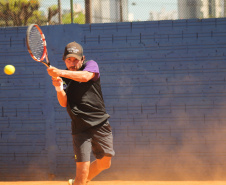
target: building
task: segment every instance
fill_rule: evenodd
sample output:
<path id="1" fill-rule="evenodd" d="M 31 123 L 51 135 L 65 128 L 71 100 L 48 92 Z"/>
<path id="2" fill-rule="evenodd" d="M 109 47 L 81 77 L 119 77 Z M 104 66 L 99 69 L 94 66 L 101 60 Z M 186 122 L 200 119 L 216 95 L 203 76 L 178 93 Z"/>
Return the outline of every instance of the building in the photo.
<path id="1" fill-rule="evenodd" d="M 224 13 L 224 1 L 220 0 L 202 0 L 202 5 L 201 10 L 203 19 L 204 18 L 212 18 L 223 17 Z"/>
<path id="2" fill-rule="evenodd" d="M 83 12 L 81 13 L 85 14 L 85 10 L 82 8 L 81 4 L 79 4 L 75 3 L 74 5 L 73 3 L 73 10 L 75 14 L 78 13 Z M 63 9 L 63 13 L 62 11 L 63 14 L 71 13 L 71 9 L 70 8 L 68 9 Z"/>
<path id="3" fill-rule="evenodd" d="M 158 11 L 151 11 L 149 15 L 149 19 L 148 19 L 149 21 L 162 20 L 174 20 L 178 18 L 177 12 L 176 10 L 168 11 L 164 8 L 161 9 L 161 10 L 157 12 Z"/>
<path id="4" fill-rule="evenodd" d="M 178 0 L 178 18 L 181 19 L 201 18 L 223 17 L 224 15 L 224 4 L 225 0 Z"/>
<path id="5" fill-rule="evenodd" d="M 94 23 L 100 23 L 115 22 L 128 21 L 128 0 L 92 0 L 91 3 L 91 22 Z"/>

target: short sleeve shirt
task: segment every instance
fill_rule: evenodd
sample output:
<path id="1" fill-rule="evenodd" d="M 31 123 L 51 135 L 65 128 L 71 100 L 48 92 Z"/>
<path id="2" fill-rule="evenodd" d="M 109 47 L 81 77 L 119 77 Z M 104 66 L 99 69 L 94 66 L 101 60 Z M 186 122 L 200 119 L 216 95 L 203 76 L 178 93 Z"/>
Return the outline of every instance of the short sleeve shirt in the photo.
<path id="1" fill-rule="evenodd" d="M 106 112 L 103 98 L 102 93 L 100 81 L 100 76 L 98 64 L 95 61 L 91 60 L 84 63 L 80 70 L 95 73 L 94 78 L 87 82 L 79 82 L 66 78 L 62 78 L 64 82 L 65 86 L 64 88 L 67 95 L 67 110 L 72 120 L 72 134 L 77 133 L 83 131 L 83 130 L 102 123 L 107 120 L 110 116 Z"/>

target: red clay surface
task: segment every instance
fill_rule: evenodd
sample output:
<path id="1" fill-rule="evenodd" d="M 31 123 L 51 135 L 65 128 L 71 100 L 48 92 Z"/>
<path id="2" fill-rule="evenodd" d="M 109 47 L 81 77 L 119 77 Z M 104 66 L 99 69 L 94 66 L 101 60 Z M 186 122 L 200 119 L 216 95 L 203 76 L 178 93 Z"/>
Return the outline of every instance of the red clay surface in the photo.
<path id="1" fill-rule="evenodd" d="M 226 185 L 226 181 L 92 181 L 94 182 L 91 182 L 87 185 Z M 67 181 L 8 181 L 6 182 L 2 181 L 1 180 L 0 185 L 68 185 Z"/>

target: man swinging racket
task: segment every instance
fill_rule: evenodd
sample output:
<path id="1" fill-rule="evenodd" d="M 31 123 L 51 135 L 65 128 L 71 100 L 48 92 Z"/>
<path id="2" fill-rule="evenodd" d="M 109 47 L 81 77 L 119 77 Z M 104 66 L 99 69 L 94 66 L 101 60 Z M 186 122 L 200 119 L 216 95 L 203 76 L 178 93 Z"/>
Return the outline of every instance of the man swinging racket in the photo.
<path id="1" fill-rule="evenodd" d="M 93 60 L 85 61 L 85 57 L 83 54 L 83 49 L 81 45 L 75 42 L 70 42 L 65 48 L 63 59 L 66 65 L 67 69 L 63 70 L 53 67 L 47 68 L 47 72 L 52 78 L 52 82 L 56 89 L 59 104 L 63 107 L 67 107 L 67 111 L 71 119 L 71 123 L 73 143 L 76 165 L 76 175 L 75 179 L 71 179 L 68 181 L 69 185 L 85 185 L 102 171 L 109 168 L 111 164 L 111 159 L 115 153 L 113 149 L 113 139 L 111 127 L 108 120 L 109 116 L 106 112 L 101 89 L 99 68 L 97 63 Z M 96 160 L 90 163 L 90 156 L 92 150 Z"/>

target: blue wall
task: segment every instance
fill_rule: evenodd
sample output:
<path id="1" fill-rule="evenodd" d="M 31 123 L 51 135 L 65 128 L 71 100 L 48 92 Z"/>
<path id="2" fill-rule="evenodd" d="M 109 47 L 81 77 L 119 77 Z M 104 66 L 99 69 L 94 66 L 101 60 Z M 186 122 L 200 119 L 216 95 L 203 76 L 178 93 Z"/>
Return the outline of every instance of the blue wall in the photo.
<path id="1" fill-rule="evenodd" d="M 42 28 L 47 40 L 49 56 L 52 65 L 64 69 L 65 67 L 62 56 L 65 45 L 73 40 L 83 44 L 86 58 L 96 60 L 100 67 L 102 87 L 105 101 L 108 112 L 111 116 L 110 120 L 113 130 L 116 155 L 113 159 L 112 168 L 101 174 L 97 179 L 144 179 L 155 179 L 159 180 L 170 179 L 182 180 L 201 179 L 224 179 L 226 167 L 226 119 L 225 115 L 226 107 L 226 62 L 225 46 L 226 40 L 226 19 L 207 19 L 201 20 L 194 19 L 188 20 L 102 24 L 46 26 Z M 25 42 L 26 27 L 0 28 L 0 87 L 0 180 L 41 179 L 50 179 L 54 176 L 58 179 L 65 179 L 73 177 L 76 171 L 73 156 L 72 141 L 70 133 L 70 120 L 65 109 L 59 106 L 54 88 L 43 64 L 33 61 L 27 51 Z M 6 64 L 12 64 L 17 68 L 14 75 L 8 76 L 3 73 L 3 69 Z"/>

